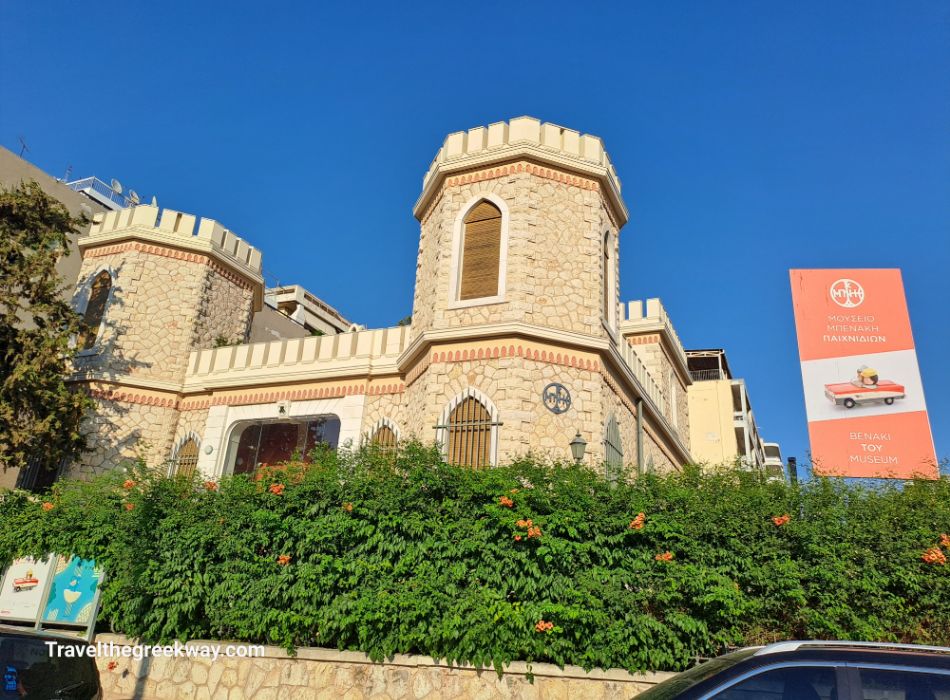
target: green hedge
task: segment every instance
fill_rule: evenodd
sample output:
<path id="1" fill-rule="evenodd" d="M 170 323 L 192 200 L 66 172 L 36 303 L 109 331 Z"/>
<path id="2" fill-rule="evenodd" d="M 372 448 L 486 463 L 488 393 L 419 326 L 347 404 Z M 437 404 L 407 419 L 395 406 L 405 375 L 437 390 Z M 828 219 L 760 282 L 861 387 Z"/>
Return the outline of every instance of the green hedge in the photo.
<path id="1" fill-rule="evenodd" d="M 0 504 L 0 559 L 52 551 L 98 559 L 111 576 L 104 589 L 101 625 L 149 641 L 196 638 L 222 638 L 294 646 L 318 646 L 363 650 L 378 660 L 399 652 L 495 666 L 517 659 L 609 668 L 676 670 L 728 646 L 792 638 L 840 638 L 950 644 L 950 569 L 932 550 L 950 530 L 950 481 L 909 483 L 905 488 L 868 489 L 823 479 L 795 487 L 737 471 L 704 476 L 696 468 L 665 477 L 647 476 L 613 487 L 585 468 L 525 460 L 482 472 L 446 466 L 433 449 L 411 444 L 393 458 L 369 451 L 319 454 L 313 465 L 269 469 L 257 480 L 237 476 L 215 484 L 161 477 L 140 466 L 89 481 L 60 483 L 46 498 L 8 492 Z"/>

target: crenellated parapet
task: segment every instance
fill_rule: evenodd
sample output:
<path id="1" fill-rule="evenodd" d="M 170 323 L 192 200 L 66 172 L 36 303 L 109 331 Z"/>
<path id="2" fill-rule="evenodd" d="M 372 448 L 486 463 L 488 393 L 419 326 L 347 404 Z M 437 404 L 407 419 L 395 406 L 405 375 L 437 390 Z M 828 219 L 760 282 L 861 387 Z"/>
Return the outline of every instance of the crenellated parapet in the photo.
<path id="1" fill-rule="evenodd" d="M 639 345 L 660 344 L 665 341 L 670 360 L 680 371 L 688 384 L 689 375 L 685 351 L 677 333 L 662 302 L 656 297 L 644 301 L 638 300 L 632 301 L 625 305 L 621 304 L 619 331 L 627 343 L 635 347 Z"/>
<path id="2" fill-rule="evenodd" d="M 621 183 L 600 138 L 539 120 L 532 117 L 524 116 L 513 119 L 450 134 L 445 140 L 423 178 L 423 191 L 414 208 L 416 217 L 421 219 L 426 207 L 446 178 L 457 173 L 469 173 L 472 178 L 486 177 L 483 169 L 526 161 L 536 168 L 523 169 L 504 167 L 498 171 L 498 176 L 525 171 L 584 187 L 600 188 L 612 205 L 621 227 L 629 217 L 621 196 Z M 555 170 L 546 170 L 545 165 Z"/>
<path id="3" fill-rule="evenodd" d="M 214 220 L 168 209 L 160 210 L 157 206 L 142 205 L 96 215 L 88 233 L 78 239 L 79 247 L 84 257 L 93 249 L 118 245 L 128 241 L 138 241 L 152 245 L 157 249 L 173 250 L 211 260 L 244 278 L 254 286 L 261 286 L 263 282 L 261 274 L 262 258 L 260 251 Z"/>
<path id="4" fill-rule="evenodd" d="M 295 339 L 287 339 L 193 351 L 190 355 L 184 390 L 190 392 L 235 386 L 261 385 L 345 377 L 367 377 L 398 374 L 397 359 L 408 343 L 408 327 L 404 326 Z"/>

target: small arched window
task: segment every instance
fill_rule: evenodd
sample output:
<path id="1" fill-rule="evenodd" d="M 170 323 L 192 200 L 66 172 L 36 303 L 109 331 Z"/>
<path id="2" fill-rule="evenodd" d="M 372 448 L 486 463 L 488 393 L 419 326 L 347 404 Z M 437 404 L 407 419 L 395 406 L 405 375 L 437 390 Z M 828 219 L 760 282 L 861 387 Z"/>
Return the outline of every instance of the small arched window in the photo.
<path id="1" fill-rule="evenodd" d="M 196 469 L 198 460 L 199 452 L 197 441 L 193 438 L 189 438 L 179 449 L 175 461 L 175 474 L 181 476 L 192 476 Z"/>
<path id="2" fill-rule="evenodd" d="M 383 424 L 379 427 L 372 436 L 371 441 L 376 446 L 382 451 L 391 452 L 396 449 L 397 441 L 397 437 L 393 429 L 388 425 Z"/>
<path id="3" fill-rule="evenodd" d="M 500 264 L 502 215 L 500 210 L 493 203 L 483 200 L 474 206 L 464 218 L 464 224 L 459 295 L 461 301 L 497 296 L 499 292 L 499 268 Z"/>
<path id="4" fill-rule="evenodd" d="M 619 426 L 616 420 L 615 416 L 611 415 L 605 427 L 605 435 L 604 444 L 605 454 L 606 476 L 608 480 L 615 480 L 619 473 L 623 465 L 623 452 Z"/>
<path id="5" fill-rule="evenodd" d="M 447 460 L 452 464 L 480 468 L 491 466 L 492 461 L 494 432 L 499 424 L 485 405 L 473 396 L 468 396 L 460 401 L 450 412 L 445 426 L 447 455 Z"/>
<path id="6" fill-rule="evenodd" d="M 100 330 L 108 303 L 112 286 L 112 278 L 109 272 L 103 270 L 95 278 L 91 287 L 88 301 L 84 314 L 79 342 L 80 349 L 87 350 L 94 347 L 98 339 Z"/>

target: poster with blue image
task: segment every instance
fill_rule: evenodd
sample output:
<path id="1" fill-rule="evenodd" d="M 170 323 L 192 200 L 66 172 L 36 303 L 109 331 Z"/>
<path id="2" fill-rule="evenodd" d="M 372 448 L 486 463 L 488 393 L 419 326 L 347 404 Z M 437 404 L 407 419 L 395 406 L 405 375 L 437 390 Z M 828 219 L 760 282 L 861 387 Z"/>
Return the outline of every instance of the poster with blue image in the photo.
<path id="1" fill-rule="evenodd" d="M 97 592 L 102 579 L 102 570 L 96 566 L 94 560 L 86 560 L 73 556 L 67 558 L 62 556 L 58 558 L 43 617 L 44 622 L 68 625 L 87 626 L 93 622 L 97 600 Z"/>

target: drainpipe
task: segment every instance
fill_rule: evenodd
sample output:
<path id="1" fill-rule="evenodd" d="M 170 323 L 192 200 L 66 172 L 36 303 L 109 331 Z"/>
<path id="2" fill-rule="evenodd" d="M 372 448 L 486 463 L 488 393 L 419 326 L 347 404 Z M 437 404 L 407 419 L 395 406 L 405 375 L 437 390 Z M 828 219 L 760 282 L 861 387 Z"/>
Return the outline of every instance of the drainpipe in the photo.
<path id="1" fill-rule="evenodd" d="M 644 433 L 643 424 L 643 399 L 637 399 L 636 406 L 636 418 L 637 440 L 637 468 L 638 474 L 643 474 L 643 461 L 644 457 L 643 442 Z"/>

